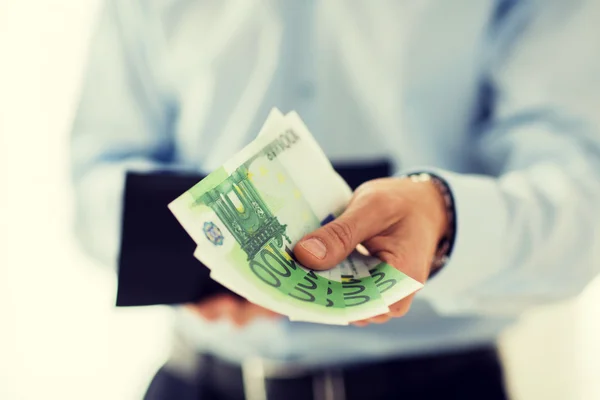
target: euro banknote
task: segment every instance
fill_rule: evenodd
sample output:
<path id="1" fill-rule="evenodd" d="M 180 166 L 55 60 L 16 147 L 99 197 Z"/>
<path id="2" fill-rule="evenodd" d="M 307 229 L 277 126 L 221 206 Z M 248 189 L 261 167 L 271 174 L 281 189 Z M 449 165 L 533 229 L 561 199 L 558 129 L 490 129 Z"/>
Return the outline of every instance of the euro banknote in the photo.
<path id="1" fill-rule="evenodd" d="M 223 165 L 169 204 L 169 208 L 197 245 L 194 256 L 211 269 L 211 278 L 254 303 L 287 316 L 292 320 L 329 324 L 344 324 L 388 312 L 389 305 L 421 288 L 421 284 L 393 267 L 373 257 L 354 252 L 338 266 L 326 271 L 311 271 L 296 261 L 292 249 L 302 237 L 334 219 L 344 210 L 352 195 L 351 189 L 335 171 L 324 153 L 296 112 L 284 115 L 274 108 L 256 138 Z"/>

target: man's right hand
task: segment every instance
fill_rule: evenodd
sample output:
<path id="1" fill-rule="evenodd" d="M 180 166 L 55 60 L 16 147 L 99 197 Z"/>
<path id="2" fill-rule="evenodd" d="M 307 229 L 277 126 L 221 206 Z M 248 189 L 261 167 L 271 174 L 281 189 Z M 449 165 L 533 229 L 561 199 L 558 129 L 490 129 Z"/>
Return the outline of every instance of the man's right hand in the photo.
<path id="1" fill-rule="evenodd" d="M 281 315 L 245 300 L 226 294 L 219 294 L 197 303 L 186 304 L 186 307 L 194 312 L 207 321 L 214 321 L 226 319 L 232 322 L 238 327 L 242 327 L 259 318 L 265 318 L 274 319 L 282 316 Z"/>

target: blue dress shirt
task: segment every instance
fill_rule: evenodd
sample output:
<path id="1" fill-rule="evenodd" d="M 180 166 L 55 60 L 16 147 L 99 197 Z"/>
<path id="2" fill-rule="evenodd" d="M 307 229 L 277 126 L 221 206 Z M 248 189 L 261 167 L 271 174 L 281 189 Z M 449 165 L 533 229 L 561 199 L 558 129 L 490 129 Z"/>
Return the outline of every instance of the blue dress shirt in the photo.
<path id="1" fill-rule="evenodd" d="M 90 50 L 88 67 L 73 128 L 72 159 L 77 201 L 78 235 L 90 253 L 108 263 L 114 263 L 118 248 L 124 171 L 188 170 L 209 173 L 254 138 L 271 107 L 298 111 L 332 162 L 392 158 L 399 173 L 415 170 L 434 171 L 448 182 L 456 201 L 457 235 L 450 263 L 417 294 L 408 316 L 364 328 L 259 320 L 240 331 L 226 322 L 207 323 L 181 309 L 176 320 L 183 339 L 196 350 L 212 352 L 237 363 L 250 355 L 303 363 L 340 363 L 449 350 L 491 342 L 528 307 L 577 295 L 600 269 L 600 53 L 599 36 L 600 2 L 565 0 L 534 1 L 428 0 L 385 1 L 111 0 L 104 5 Z"/>

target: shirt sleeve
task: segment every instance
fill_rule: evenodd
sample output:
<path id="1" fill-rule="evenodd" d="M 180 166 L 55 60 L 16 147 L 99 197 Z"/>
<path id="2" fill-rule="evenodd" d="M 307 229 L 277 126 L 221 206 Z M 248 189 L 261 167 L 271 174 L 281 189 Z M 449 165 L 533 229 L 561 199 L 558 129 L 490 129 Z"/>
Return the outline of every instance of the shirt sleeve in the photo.
<path id="1" fill-rule="evenodd" d="M 173 144 L 169 127 L 173 108 L 153 70 L 160 48 L 148 45 L 161 42 L 154 39 L 154 24 L 152 11 L 144 2 L 107 0 L 102 8 L 91 42 L 80 98 L 73 125 L 70 151 L 75 200 L 75 228 L 77 238 L 88 253 L 102 262 L 111 265 L 115 264 L 119 246 L 123 188 L 126 171 L 154 171 L 174 168 L 173 157 Z"/>
<path id="2" fill-rule="evenodd" d="M 497 100 L 488 124 L 482 128 L 474 147 L 485 174 L 479 175 L 460 174 L 442 170 L 428 169 L 448 182 L 454 196 L 457 226 L 454 248 L 448 264 L 431 280 L 421 294 L 441 313 L 447 315 L 466 314 L 513 315 L 530 306 L 571 297 L 580 292 L 600 271 L 600 54 L 597 23 L 600 14 L 600 3 L 595 1 L 547 1 L 527 4 L 516 9 L 510 23 L 498 29 L 487 76 Z"/>

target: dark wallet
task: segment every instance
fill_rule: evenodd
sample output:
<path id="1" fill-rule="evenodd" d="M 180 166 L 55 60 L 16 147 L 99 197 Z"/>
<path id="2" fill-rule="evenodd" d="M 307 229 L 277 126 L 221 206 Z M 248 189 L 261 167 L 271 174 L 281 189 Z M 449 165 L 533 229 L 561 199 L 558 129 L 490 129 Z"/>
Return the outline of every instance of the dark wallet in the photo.
<path id="1" fill-rule="evenodd" d="M 118 274 L 117 306 L 172 305 L 198 301 L 219 293 L 233 293 L 209 277 L 211 271 L 193 256 L 196 245 L 167 207 L 169 203 L 206 176 L 195 174 L 151 173 L 146 174 L 129 172 L 126 177 Z M 368 180 L 389 176 L 393 166 L 387 161 L 355 164 L 337 164 L 333 166 L 353 189 Z"/>

